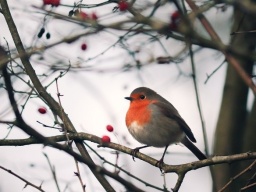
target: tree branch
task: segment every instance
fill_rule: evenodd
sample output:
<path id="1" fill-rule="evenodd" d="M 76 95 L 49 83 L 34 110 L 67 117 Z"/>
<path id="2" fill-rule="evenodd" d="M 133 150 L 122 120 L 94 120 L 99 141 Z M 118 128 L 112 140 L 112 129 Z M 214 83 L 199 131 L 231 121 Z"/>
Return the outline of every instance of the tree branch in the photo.
<path id="1" fill-rule="evenodd" d="M 248 152 L 244 153 L 226 156 L 216 156 L 201 161 L 197 161 L 185 164 L 177 165 L 170 165 L 164 164 L 163 169 L 165 173 L 172 172 L 180 173 L 181 172 L 193 170 L 212 165 L 228 163 L 239 161 L 252 159 L 256 159 L 256 152 Z M 69 139 L 77 141 L 82 141 L 87 140 L 100 145 L 97 147 L 105 147 L 113 149 L 128 154 L 133 155 L 133 149 L 115 143 L 109 142 L 111 143 L 101 143 L 101 138 L 91 134 L 80 132 L 82 133 L 69 133 Z M 34 144 L 43 144 L 35 138 L 28 138 L 26 139 L 10 139 L 0 140 L 0 146 L 22 146 Z M 157 160 L 137 151 L 136 155 L 134 156 L 156 167 Z M 59 142 L 66 141 L 65 135 L 59 135 L 57 136 L 45 137 L 46 140 L 53 142 Z"/>
<path id="2" fill-rule="evenodd" d="M 223 48 L 225 47 L 220 47 L 220 49 L 219 49 L 225 56 L 227 60 L 234 68 L 239 75 L 243 80 L 248 87 L 250 87 L 254 94 L 255 96 L 256 94 L 256 87 L 250 76 L 249 76 L 241 66 L 239 62 L 230 54 Z M 217 42 L 223 45 L 223 44 L 220 38 L 211 25 L 208 21 L 204 16 L 205 15 L 201 14 L 197 16 L 199 17 L 198 18 L 212 39 L 212 40 Z M 185 0 L 193 11 L 198 11 L 198 8 L 194 1 L 190 0 Z"/>
<path id="3" fill-rule="evenodd" d="M 41 188 L 41 184 L 40 186 L 37 186 L 25 179 L 20 176 L 12 171 L 1 166 L 0 167 L 0 168 L 13 175 L 21 180 L 27 184 L 23 187 L 25 188 L 29 185 L 33 187 L 42 192 L 46 192 Z"/>
<path id="4" fill-rule="evenodd" d="M 3 14 L 10 31 L 16 47 L 20 56 L 21 55 L 24 57 L 20 57 L 21 60 L 25 68 L 26 72 L 30 78 L 36 89 L 39 94 L 62 120 L 62 121 L 66 123 L 65 126 L 69 131 L 76 132 L 76 130 L 73 125 L 71 121 L 65 113 L 64 112 L 62 116 L 62 110 L 65 111 L 59 105 L 46 91 L 39 80 L 30 62 L 23 45 L 16 27 L 12 17 L 6 0 L 0 0 L 0 3 L 3 10 Z M 79 142 L 76 142 L 76 145 L 82 156 L 87 160 L 90 165 L 94 164 L 94 166 L 89 166 L 89 168 L 93 168 L 91 170 L 95 176 L 104 188 L 105 190 L 110 191 L 115 191 L 114 189 L 106 179 L 106 178 L 94 169 L 95 165 L 93 161 L 89 155 L 83 144 Z M 24 126 L 19 126 L 22 127 Z"/>
<path id="5" fill-rule="evenodd" d="M 246 173 L 247 172 L 252 169 L 253 165 L 254 167 L 256 163 L 256 160 L 245 169 L 232 178 L 230 180 L 225 186 L 218 191 L 218 192 L 222 192 L 226 190 L 226 189 L 231 183 L 242 175 Z"/>

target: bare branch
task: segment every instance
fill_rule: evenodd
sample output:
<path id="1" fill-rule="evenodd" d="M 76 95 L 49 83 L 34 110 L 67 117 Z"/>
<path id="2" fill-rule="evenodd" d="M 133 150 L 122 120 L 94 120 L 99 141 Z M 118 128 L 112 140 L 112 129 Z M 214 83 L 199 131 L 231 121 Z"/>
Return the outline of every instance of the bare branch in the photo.
<path id="1" fill-rule="evenodd" d="M 4 166 L 0 166 L 0 168 L 13 175 L 21 180 L 27 184 L 24 186 L 24 188 L 28 186 L 28 185 L 33 187 L 38 190 L 42 192 L 46 192 L 41 188 L 41 184 L 40 186 L 37 186 L 25 179 L 12 171 L 3 167 Z"/>
<path id="2" fill-rule="evenodd" d="M 76 173 L 75 171 L 75 174 L 78 178 L 82 188 L 83 192 L 85 192 L 85 188 L 86 186 L 87 185 L 83 184 L 82 177 L 81 176 L 79 167 L 78 162 L 75 158 L 74 161 L 75 159 L 75 163 L 77 171 Z"/>
<path id="3" fill-rule="evenodd" d="M 194 170 L 204 167 L 212 165 L 228 163 L 239 161 L 252 159 L 256 159 L 256 152 L 248 152 L 244 153 L 226 156 L 215 156 L 201 161 L 197 161 L 185 164 L 177 165 L 170 165 L 164 164 L 163 169 L 165 173 L 172 172 L 181 173 L 179 172 Z M 82 133 L 69 133 L 69 138 L 76 141 L 76 140 L 80 141 L 87 140 L 99 144 L 98 147 L 107 147 L 128 154 L 133 155 L 132 153 L 133 149 L 115 143 L 109 142 L 111 143 L 102 143 L 101 138 L 91 134 L 80 132 Z M 28 138 L 26 139 L 10 139 L 0 140 L 0 146 L 21 146 L 35 144 L 41 144 L 43 143 L 34 138 Z M 138 152 L 134 156 L 156 167 L 157 160 L 150 157 L 142 153 Z M 57 142 L 65 141 L 65 135 L 57 135 L 59 136 L 45 137 L 45 141 L 46 140 L 52 143 Z M 55 147 L 62 150 L 67 151 L 63 146 L 61 147 Z M 75 152 L 67 152 L 72 154 Z"/>
<path id="4" fill-rule="evenodd" d="M 46 153 L 43 153 L 47 160 L 47 162 L 50 168 L 51 172 L 53 176 L 54 181 L 58 191 L 59 192 L 61 191 L 59 186 L 57 177 L 55 167 L 52 165 L 48 156 Z"/>
<path id="5" fill-rule="evenodd" d="M 254 94 L 255 96 L 256 94 L 256 87 L 250 76 L 249 76 L 241 66 L 239 62 L 230 54 L 221 46 L 219 50 L 225 55 L 227 60 L 234 68 L 243 80 L 247 85 L 249 87 L 250 87 Z M 201 14 L 198 17 L 200 21 L 210 36 L 211 36 L 212 40 L 218 42 L 218 43 L 223 45 L 220 38 L 206 18 L 205 18 L 203 14 Z M 195 1 L 190 0 L 186 0 L 186 1 L 193 11 L 197 11 L 198 9 L 198 8 L 194 2 Z"/>
<path id="6" fill-rule="evenodd" d="M 76 132 L 76 130 L 73 125 L 71 121 L 66 114 L 62 115 L 62 110 L 63 110 L 59 105 L 46 91 L 39 80 L 30 62 L 21 40 L 18 32 L 12 17 L 6 0 L 0 0 L 0 2 L 6 22 L 8 26 L 15 44 L 19 54 L 25 56 L 20 58 L 25 68 L 27 74 L 28 74 L 36 89 L 39 94 L 58 115 L 61 118 L 65 118 L 61 120 L 66 124 L 65 126 L 69 131 Z M 90 167 L 92 171 L 103 187 L 108 191 L 115 191 L 114 189 L 109 183 L 104 176 L 94 169 L 96 166 L 87 151 L 82 143 L 78 142 L 76 142 L 77 147 L 83 157 L 82 159 L 86 159 L 89 164 L 88 165 L 90 164 L 89 169 Z M 20 125 L 20 127 L 24 127 L 27 128 L 23 131 L 33 133 L 32 135 L 37 135 L 37 138 L 40 138 L 41 142 L 45 138 L 40 134 L 35 131 L 24 123 L 18 125 Z M 65 150 L 70 151 L 70 150 L 65 149 Z M 62 146 L 57 146 L 60 147 Z"/>
<path id="7" fill-rule="evenodd" d="M 245 173 L 251 170 L 254 165 L 255 167 L 256 161 L 256 160 L 245 169 L 238 174 L 232 178 L 230 180 L 225 186 L 218 191 L 218 192 L 222 192 L 225 191 L 228 186 L 235 180 Z"/>

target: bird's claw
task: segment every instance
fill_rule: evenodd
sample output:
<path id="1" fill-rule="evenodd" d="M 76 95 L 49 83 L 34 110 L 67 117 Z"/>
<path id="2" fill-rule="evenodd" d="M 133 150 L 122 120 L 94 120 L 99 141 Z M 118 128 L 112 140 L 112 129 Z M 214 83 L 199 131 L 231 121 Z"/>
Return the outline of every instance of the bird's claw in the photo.
<path id="1" fill-rule="evenodd" d="M 155 166 L 156 166 L 161 170 L 159 171 L 163 172 L 162 168 L 164 164 L 162 157 L 160 160 L 156 162 Z"/>
<path id="2" fill-rule="evenodd" d="M 138 153 L 140 148 L 136 148 L 134 149 L 133 149 L 131 153 L 133 161 L 135 161 L 135 158 L 137 151 Z"/>

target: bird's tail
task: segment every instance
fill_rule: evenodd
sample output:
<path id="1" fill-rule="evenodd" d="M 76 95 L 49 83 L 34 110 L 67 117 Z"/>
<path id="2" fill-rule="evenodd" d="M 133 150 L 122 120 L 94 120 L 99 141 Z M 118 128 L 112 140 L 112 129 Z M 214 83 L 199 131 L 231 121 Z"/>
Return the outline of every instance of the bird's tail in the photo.
<path id="1" fill-rule="evenodd" d="M 183 144 L 196 156 L 199 160 L 203 160 L 208 158 L 193 144 L 187 137 L 186 137 L 180 142 Z"/>

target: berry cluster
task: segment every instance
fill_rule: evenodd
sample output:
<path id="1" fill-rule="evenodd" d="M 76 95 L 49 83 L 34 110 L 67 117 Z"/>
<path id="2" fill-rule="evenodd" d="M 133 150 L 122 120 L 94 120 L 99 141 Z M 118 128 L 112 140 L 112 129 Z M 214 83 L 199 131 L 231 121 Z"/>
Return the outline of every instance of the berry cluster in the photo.
<path id="1" fill-rule="evenodd" d="M 103 135 L 101 139 L 102 143 L 109 143 L 111 141 L 109 136 L 105 135 L 104 136 Z M 106 128 L 108 132 L 113 132 L 114 130 L 114 129 L 112 125 L 107 125 Z"/>
<path id="2" fill-rule="evenodd" d="M 104 134 L 101 138 L 101 142 L 103 143 L 107 143 L 111 142 L 111 140 L 109 136 L 105 135 Z M 39 113 L 42 114 L 46 114 L 47 113 L 47 109 L 44 107 L 39 107 L 38 110 Z M 113 126 L 109 125 L 107 125 L 106 128 L 108 132 L 113 132 L 114 130 Z"/>

